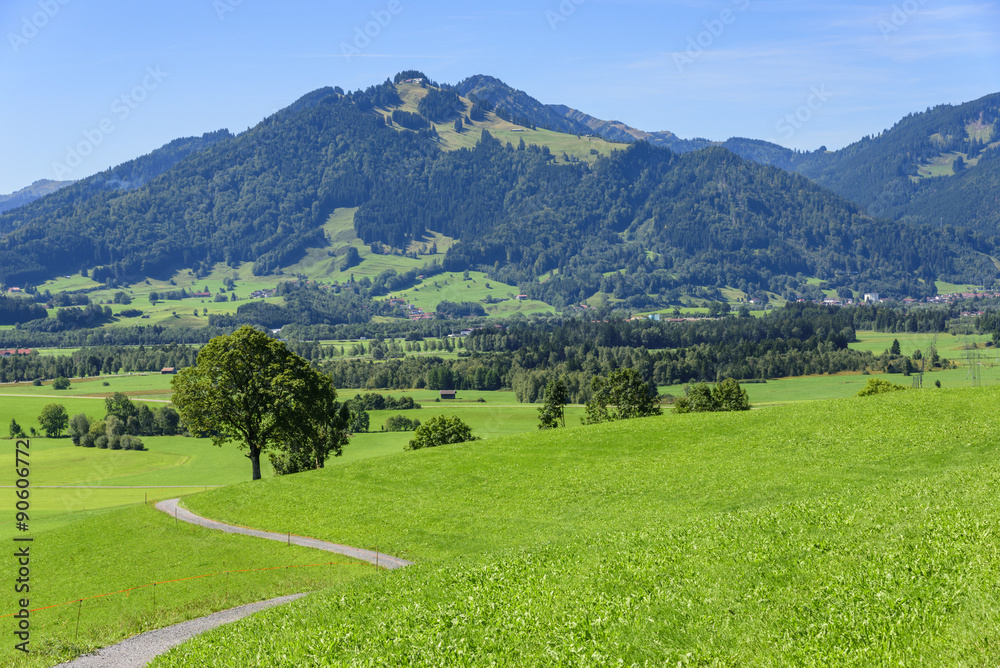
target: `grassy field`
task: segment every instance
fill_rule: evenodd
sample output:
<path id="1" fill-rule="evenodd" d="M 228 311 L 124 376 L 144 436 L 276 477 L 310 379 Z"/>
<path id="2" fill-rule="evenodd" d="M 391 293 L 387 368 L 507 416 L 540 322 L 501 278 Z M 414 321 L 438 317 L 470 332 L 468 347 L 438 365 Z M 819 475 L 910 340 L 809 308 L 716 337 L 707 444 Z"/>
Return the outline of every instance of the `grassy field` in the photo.
<path id="1" fill-rule="evenodd" d="M 982 289 L 982 285 L 962 284 L 955 284 L 942 281 L 936 281 L 935 283 L 938 294 L 949 294 L 971 292 Z"/>
<path id="2" fill-rule="evenodd" d="M 879 354 L 891 348 L 893 340 L 899 340 L 902 355 L 911 356 L 916 349 L 926 354 L 932 346 L 936 348 L 940 356 L 959 362 L 964 361 L 965 351 L 966 346 L 973 343 L 980 347 L 993 340 L 991 335 L 954 336 L 947 334 L 900 333 L 886 333 L 859 331 L 856 335 L 859 341 L 849 344 L 850 349 L 868 351 Z"/>
<path id="3" fill-rule="evenodd" d="M 58 606 L 31 614 L 31 654 L 25 658 L 13 650 L 14 640 L 0 646 L 0 664 L 7 666 L 48 666 L 136 634 L 234 606 L 295 591 L 307 591 L 370 576 L 374 569 L 341 556 L 239 535 L 230 535 L 177 523 L 150 506 L 140 505 L 130 508 L 84 514 L 83 520 L 31 534 L 30 609 Z M 13 614 L 14 596 L 10 595 L 0 614 Z M 333 562 L 337 565 L 284 568 Z M 11 619 L 2 620 L 7 629 L 15 628 Z M 10 581 L 16 576 L 8 570 Z"/>
<path id="4" fill-rule="evenodd" d="M 334 588 L 205 635 L 171 652 L 153 666 L 253 665 L 259 655 L 275 666 L 380 665 L 839 665 L 994 665 L 1000 658 L 999 549 L 993 535 L 999 517 L 1000 429 L 989 416 L 1000 389 L 908 392 L 811 404 L 807 420 L 795 405 L 745 413 L 675 416 L 503 438 L 383 458 L 253 485 L 241 484 L 190 497 L 185 504 L 197 513 L 238 523 L 367 545 L 418 561 L 418 566 Z"/>
<path id="5" fill-rule="evenodd" d="M 56 439 L 32 438 L 33 484 L 36 488 L 32 514 L 38 528 L 58 527 L 82 518 L 84 511 L 165 499 L 249 479 L 249 463 L 235 444 L 217 449 L 206 440 L 177 436 L 142 437 L 148 451 L 140 452 L 76 448 L 67 437 Z M 32 426 L 39 430 L 38 417 L 46 404 L 57 403 L 64 405 L 70 415 L 83 412 L 93 420 L 105 417 L 105 398 L 115 392 L 123 392 L 135 400 L 153 402 L 153 408 L 170 401 L 170 376 L 153 374 L 113 376 L 73 381 L 69 390 L 54 391 L 49 382 L 38 388 L 26 383 L 0 386 L 0 425 L 5 431 L 12 418 L 27 432 Z M 437 414 L 458 415 L 472 427 L 476 435 L 487 437 L 537 430 L 537 406 L 518 404 L 513 392 L 490 392 L 460 391 L 458 400 L 441 402 L 437 391 L 416 390 L 386 394 L 412 396 L 424 409 L 404 413 L 423 422 Z M 329 460 L 327 466 L 337 466 L 370 458 L 399 453 L 414 434 L 379 432 L 386 419 L 400 411 L 371 412 L 370 432 L 355 434 L 342 457 Z M 0 486 L 14 485 L 13 468 L 0 473 Z M 568 407 L 568 419 L 577 424 L 582 413 L 581 407 Z M 342 400 L 353 398 L 360 390 L 344 389 L 339 393 Z M 267 456 L 262 461 L 263 476 L 274 475 Z M 0 523 L 0 536 L 7 536 L 11 530 L 11 523 Z"/>

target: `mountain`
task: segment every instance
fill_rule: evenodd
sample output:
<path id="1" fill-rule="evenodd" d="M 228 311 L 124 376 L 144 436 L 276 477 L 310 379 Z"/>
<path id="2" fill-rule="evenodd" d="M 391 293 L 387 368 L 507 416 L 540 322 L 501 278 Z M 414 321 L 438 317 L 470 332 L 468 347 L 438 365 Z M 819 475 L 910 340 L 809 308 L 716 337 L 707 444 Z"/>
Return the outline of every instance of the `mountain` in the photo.
<path id="1" fill-rule="evenodd" d="M 494 77 L 483 75 L 475 75 L 460 82 L 455 88 L 463 96 L 485 101 L 497 108 L 502 116 L 506 112 L 523 125 L 535 126 L 563 133 L 573 134 L 596 135 L 613 142 L 626 143 L 646 141 L 655 146 L 666 147 L 678 152 L 697 150 L 713 144 L 707 140 L 684 140 L 667 131 L 649 133 L 629 126 L 619 121 L 605 121 L 564 105 L 554 104 L 543 104 L 523 91 L 514 88 Z"/>
<path id="2" fill-rule="evenodd" d="M 226 129 L 201 136 L 177 139 L 148 154 L 122 164 L 114 168 L 79 181 L 49 182 L 40 181 L 35 184 L 61 184 L 32 188 L 36 197 L 17 206 L 32 205 L 28 210 L 12 212 L 0 216 L 0 234 L 12 231 L 23 225 L 25 221 L 34 220 L 48 216 L 57 217 L 69 207 L 75 207 L 100 195 L 110 196 L 140 187 L 172 167 L 190 154 L 198 152 L 231 135 Z"/>
<path id="3" fill-rule="evenodd" d="M 501 117 L 511 119 L 521 125 L 536 126 L 567 134 L 578 134 L 590 132 L 586 125 L 574 119 L 563 116 L 524 92 L 510 87 L 494 77 L 483 75 L 478 75 L 465 79 L 455 86 L 457 92 L 468 99 L 488 102 L 498 113 Z"/>
<path id="4" fill-rule="evenodd" d="M 991 240 L 966 230 L 919 228 L 869 216 L 858 206 L 800 176 L 743 159 L 719 147 L 682 154 L 640 143 L 607 154 L 607 145 L 590 139 L 515 126 L 498 115 L 530 112 L 530 101 L 515 97 L 493 100 L 459 97 L 451 87 L 388 81 L 363 91 L 316 90 L 236 137 L 224 131 L 179 145 L 159 159 L 120 166 L 0 217 L 0 280 L 10 285 L 89 267 L 97 280 L 132 280 L 144 276 L 167 276 L 183 267 L 206 273 L 216 262 L 253 262 L 255 275 L 274 273 L 299 261 L 309 248 L 329 248 L 323 226 L 333 212 L 353 208 L 356 237 L 383 252 L 401 253 L 435 233 L 456 239 L 442 262 L 447 270 L 477 269 L 554 305 L 572 305 L 601 291 L 634 306 L 667 302 L 698 290 L 737 287 L 749 293 L 806 291 L 817 277 L 833 288 L 916 296 L 934 293 L 934 280 L 966 281 L 994 275 Z"/>
<path id="5" fill-rule="evenodd" d="M 1000 94 L 994 94 L 959 105 L 940 105 L 922 112 L 910 114 L 882 133 L 866 137 L 838 151 L 797 152 L 761 141 L 731 139 L 723 145 L 744 157 L 800 173 L 863 206 L 873 215 L 884 216 L 917 224 L 960 225 L 988 234 L 996 234 L 1000 227 L 1000 210 L 996 205 L 996 194 L 1000 187 Z"/>
<path id="6" fill-rule="evenodd" d="M 34 201 L 74 183 L 74 181 L 57 181 L 45 179 L 41 179 L 36 181 L 32 184 L 20 190 L 8 195 L 0 195 L 0 213 L 19 207 Z"/>
<path id="7" fill-rule="evenodd" d="M 617 121 L 604 121 L 563 105 L 546 105 L 492 77 L 475 76 L 458 84 L 458 89 L 515 109 L 526 122 L 565 132 L 590 133 L 615 142 L 643 141 L 681 153 L 719 145 L 746 159 L 799 173 L 864 207 L 872 215 L 918 224 L 965 226 L 991 236 L 1000 230 L 1000 213 L 996 193 L 1000 191 L 1000 166 L 996 160 L 1000 146 L 1000 93 L 958 105 L 942 105 L 909 115 L 881 134 L 869 136 L 839 150 L 796 151 L 762 140 L 735 137 L 724 141 L 680 138 L 668 131 L 646 132 Z"/>

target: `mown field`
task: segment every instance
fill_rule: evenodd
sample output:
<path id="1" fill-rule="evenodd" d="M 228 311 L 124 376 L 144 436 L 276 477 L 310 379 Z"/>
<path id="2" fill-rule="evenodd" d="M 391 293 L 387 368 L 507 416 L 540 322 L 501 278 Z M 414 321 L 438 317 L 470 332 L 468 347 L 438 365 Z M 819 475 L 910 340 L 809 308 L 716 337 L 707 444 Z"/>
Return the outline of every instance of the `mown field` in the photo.
<path id="1" fill-rule="evenodd" d="M 176 436 L 142 436 L 147 452 L 115 451 L 75 447 L 66 436 L 56 439 L 32 438 L 34 502 L 33 517 L 36 528 L 57 527 L 81 518 L 81 512 L 166 499 L 247 480 L 250 475 L 250 464 L 235 444 L 221 448 L 213 447 L 208 440 Z M 471 426 L 476 436 L 489 437 L 537 430 L 538 406 L 518 404 L 513 392 L 459 392 L 457 401 L 440 401 L 438 391 L 418 390 L 388 393 L 394 396 L 412 396 L 424 408 L 410 411 L 371 411 L 369 432 L 354 434 L 342 457 L 329 460 L 328 467 L 401 452 L 412 436 L 412 432 L 380 432 L 389 416 L 401 414 L 424 422 L 436 415 L 458 415 Z M 105 397 L 121 391 L 136 401 L 146 401 L 154 409 L 170 402 L 170 376 L 138 374 L 73 380 L 70 389 L 56 392 L 48 382 L 39 387 L 24 383 L 0 386 L 0 427 L 5 435 L 12 418 L 27 432 L 33 427 L 41 434 L 38 418 L 46 404 L 63 404 L 70 416 L 83 412 L 93 421 L 105 417 Z M 567 420 L 577 425 L 583 413 L 582 406 L 567 407 Z M 14 484 L 13 468 L 0 470 L 0 488 Z M 0 537 L 9 537 L 13 523 L 0 520 Z M 339 392 L 342 401 L 364 391 L 346 389 Z M 263 476 L 274 475 L 266 456 L 262 461 Z"/>
<path id="2" fill-rule="evenodd" d="M 208 634 L 171 652 L 153 666 L 251 666 L 259 655 L 275 666 L 390 665 L 935 665 L 994 665 L 1000 658 L 998 580 L 1000 552 L 994 533 L 1000 519 L 998 425 L 989 415 L 1000 389 L 977 389 L 914 392 L 813 403 L 806 420 L 796 405 L 737 414 L 667 416 L 617 424 L 501 438 L 372 460 L 258 484 L 240 484 L 190 497 L 185 505 L 206 516 L 253 526 L 369 545 L 418 561 L 418 566 L 330 589 Z"/>
<path id="3" fill-rule="evenodd" d="M 74 448 L 65 441 L 34 441 L 33 486 L 84 480 L 90 485 L 138 485 L 185 497 L 185 506 L 215 519 L 377 548 L 419 563 L 405 572 L 376 575 L 363 567 L 315 567 L 248 574 L 218 576 L 159 586 L 154 610 L 151 588 L 85 602 L 79 640 L 71 605 L 38 612 L 33 623 L 39 653 L 25 666 L 51 665 L 69 654 L 148 628 L 256 598 L 332 586 L 323 592 L 189 644 L 155 665 L 254 666 L 257 647 L 276 666 L 365 664 L 367 656 L 378 665 L 594 665 L 630 663 L 706 665 L 983 665 L 1000 659 L 1000 639 L 979 629 L 997 627 L 997 545 L 990 534 L 999 517 L 997 427 L 988 417 L 1000 389 L 930 389 L 872 398 L 813 402 L 804 418 L 801 406 L 775 406 L 742 414 L 678 415 L 584 428 L 574 407 L 565 430 L 537 433 L 535 406 L 516 407 L 511 393 L 459 393 L 459 403 L 434 402 L 430 390 L 412 393 L 426 408 L 405 415 L 458 414 L 488 439 L 426 451 L 402 452 L 408 434 L 362 434 L 323 471 L 250 483 L 249 466 L 236 449 L 178 437 L 147 439 L 151 452 L 121 453 Z M 174 523 L 146 506 L 83 511 L 36 488 L 38 509 L 49 518 L 36 526 L 38 607 L 166 580 L 231 570 L 315 563 L 316 555 L 275 544 L 269 548 Z M 394 411 L 371 413 L 374 430 Z M 188 489 L 161 488 L 175 481 Z"/>

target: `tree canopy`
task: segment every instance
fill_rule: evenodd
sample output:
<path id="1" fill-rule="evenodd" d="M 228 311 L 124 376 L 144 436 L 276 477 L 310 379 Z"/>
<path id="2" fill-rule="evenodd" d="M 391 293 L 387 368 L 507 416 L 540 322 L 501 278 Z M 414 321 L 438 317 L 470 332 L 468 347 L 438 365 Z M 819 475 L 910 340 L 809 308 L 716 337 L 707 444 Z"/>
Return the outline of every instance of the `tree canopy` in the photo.
<path id="1" fill-rule="evenodd" d="M 64 406 L 60 404 L 51 403 L 47 405 L 43 408 L 42 412 L 38 419 L 39 424 L 49 438 L 58 438 L 67 427 L 69 423 L 69 417 Z"/>
<path id="2" fill-rule="evenodd" d="M 253 328 L 244 326 L 232 334 L 215 337 L 200 351 L 196 365 L 183 370 L 172 380 L 173 401 L 188 429 L 195 434 L 207 435 L 217 447 L 236 440 L 251 461 L 253 480 L 261 479 L 260 455 L 271 448 L 287 449 L 291 443 L 318 467 L 329 454 L 341 455 L 347 418 L 345 408 L 336 401 L 336 393 L 330 378 L 313 370 L 306 360 L 292 352 L 282 343 Z"/>

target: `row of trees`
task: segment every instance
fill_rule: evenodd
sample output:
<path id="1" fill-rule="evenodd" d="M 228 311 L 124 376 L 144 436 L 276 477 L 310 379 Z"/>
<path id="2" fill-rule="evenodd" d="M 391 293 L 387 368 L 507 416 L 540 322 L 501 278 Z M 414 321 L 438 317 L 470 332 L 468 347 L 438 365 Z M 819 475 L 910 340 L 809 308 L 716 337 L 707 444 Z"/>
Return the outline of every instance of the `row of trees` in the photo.
<path id="1" fill-rule="evenodd" d="M 174 344 L 169 346 L 144 347 L 102 346 L 83 348 L 68 355 L 41 355 L 37 354 L 0 357 L 0 382 L 21 382 L 47 378 L 80 378 L 123 373 L 158 372 L 165 367 L 182 368 L 193 364 L 198 352 L 194 347 Z"/>
<path id="2" fill-rule="evenodd" d="M 592 397 L 585 405 L 584 424 L 594 424 L 662 414 L 659 396 L 655 387 L 643 379 L 635 369 L 625 368 L 613 372 L 606 377 L 595 377 L 591 383 Z M 676 402 L 675 413 L 735 411 L 750 410 L 748 395 L 736 380 L 729 378 L 715 385 L 697 384 L 687 389 L 687 395 Z M 546 384 L 543 406 L 539 408 L 539 429 L 546 430 L 565 426 L 565 404 L 570 403 L 566 383 L 560 378 Z"/>

